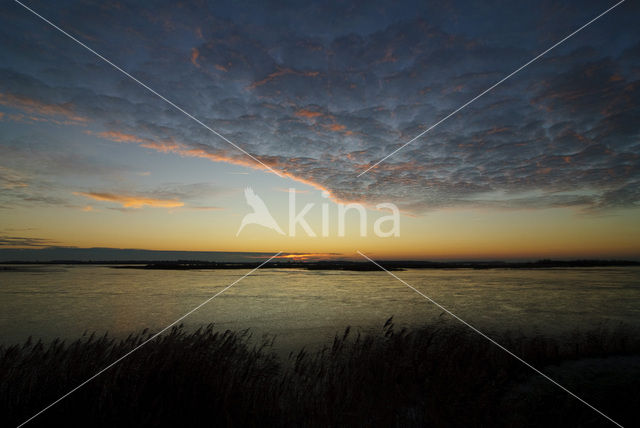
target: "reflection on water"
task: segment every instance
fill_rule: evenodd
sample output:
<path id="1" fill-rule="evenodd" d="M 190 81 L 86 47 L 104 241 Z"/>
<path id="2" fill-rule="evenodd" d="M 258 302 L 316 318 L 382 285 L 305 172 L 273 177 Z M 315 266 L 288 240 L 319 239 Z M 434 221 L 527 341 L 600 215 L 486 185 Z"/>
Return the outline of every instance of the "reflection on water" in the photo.
<path id="1" fill-rule="evenodd" d="M 120 336 L 148 327 L 153 330 L 162 328 L 246 273 L 238 270 L 171 271 L 123 270 L 97 266 L 30 266 L 19 271 L 0 271 L 0 341 L 4 343 L 21 342 L 29 336 L 46 339 L 57 337 L 75 338 L 86 331 L 109 332 Z M 421 324 L 444 316 L 439 309 L 384 272 L 346 272 L 267 269 L 258 271 L 246 278 L 185 320 L 187 326 L 215 323 L 220 329 L 251 329 L 258 337 L 264 333 L 276 334 L 279 346 L 286 348 L 325 343 L 338 331 L 350 325 L 361 332 L 379 328 L 391 314 L 398 324 Z M 592 327 L 597 324 L 622 322 L 640 326 L 640 268 L 620 268 L 587 268 L 528 270 L 409 270 L 396 273 L 403 279 L 473 325 L 486 329 L 506 329 L 539 330 L 545 333 Z"/>

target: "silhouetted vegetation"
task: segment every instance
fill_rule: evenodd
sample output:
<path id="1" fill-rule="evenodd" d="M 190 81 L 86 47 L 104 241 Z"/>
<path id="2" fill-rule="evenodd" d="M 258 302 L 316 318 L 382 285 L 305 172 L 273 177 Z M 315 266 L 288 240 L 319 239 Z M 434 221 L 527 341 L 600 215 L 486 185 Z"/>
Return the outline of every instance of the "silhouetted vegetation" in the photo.
<path id="1" fill-rule="evenodd" d="M 262 269 L 272 268 L 289 269 L 324 270 L 353 271 L 377 271 L 382 269 L 369 261 L 326 260 L 314 261 L 280 260 L 276 259 L 262 265 L 262 261 L 250 262 L 223 262 L 192 260 L 149 261 L 132 259 L 128 261 L 111 261 L 107 260 L 97 261 L 59 260 L 42 262 L 20 261 L 0 261 L 0 271 L 15 271 L 28 269 L 22 266 L 9 266 L 15 265 L 109 265 L 113 268 L 122 269 L 148 269 L 152 270 L 251 269 L 261 266 Z M 597 259 L 575 260 L 557 260 L 544 259 L 536 261 L 441 261 L 407 260 L 382 260 L 376 261 L 387 270 L 392 271 L 407 269 L 534 269 L 567 268 L 620 267 L 640 266 L 640 261 L 628 260 L 601 260 Z"/>
<path id="2" fill-rule="evenodd" d="M 273 352 L 268 338 L 255 345 L 248 332 L 216 332 L 212 326 L 188 333 L 179 326 L 148 344 L 32 421 L 33 426 L 248 426 L 416 426 L 451 427 L 608 426 L 605 419 L 475 333 L 446 323 L 399 331 L 389 319 L 379 334 L 359 335 L 346 330 L 324 349 L 312 352 L 304 350 L 291 354 L 289 361 L 280 361 Z M 634 422 L 640 402 L 640 335 L 625 327 L 572 333 L 556 339 L 507 333 L 495 337 L 499 342 L 623 425 Z M 5 425 L 17 425 L 144 341 L 149 335 L 146 331 L 122 340 L 90 335 L 68 344 L 58 340 L 45 344 L 38 342 L 0 348 L 0 413 Z"/>

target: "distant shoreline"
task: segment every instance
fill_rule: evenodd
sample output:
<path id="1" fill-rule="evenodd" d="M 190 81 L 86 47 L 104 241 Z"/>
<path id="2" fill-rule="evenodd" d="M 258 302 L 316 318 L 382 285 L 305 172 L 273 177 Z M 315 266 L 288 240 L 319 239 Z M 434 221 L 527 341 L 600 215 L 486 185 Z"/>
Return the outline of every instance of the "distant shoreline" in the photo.
<path id="1" fill-rule="evenodd" d="M 640 266 L 640 262 L 625 260 L 552 260 L 546 259 L 530 262 L 487 261 L 488 262 L 468 261 L 444 262 L 425 261 L 381 260 L 376 262 L 391 272 L 406 269 L 533 269 L 560 268 L 595 267 L 617 267 Z M 128 261 L 89 261 L 67 260 L 55 260 L 42 262 L 24 261 L 6 261 L 0 262 L 0 271 L 10 271 L 14 269 L 10 265 L 106 265 L 111 268 L 124 269 L 172 270 L 233 269 L 251 269 L 259 266 L 261 262 L 213 262 L 193 260 L 163 261 L 134 260 Z M 370 262 L 340 261 L 272 261 L 262 266 L 261 268 L 286 269 L 325 270 L 352 271 L 376 271 L 381 269 Z"/>

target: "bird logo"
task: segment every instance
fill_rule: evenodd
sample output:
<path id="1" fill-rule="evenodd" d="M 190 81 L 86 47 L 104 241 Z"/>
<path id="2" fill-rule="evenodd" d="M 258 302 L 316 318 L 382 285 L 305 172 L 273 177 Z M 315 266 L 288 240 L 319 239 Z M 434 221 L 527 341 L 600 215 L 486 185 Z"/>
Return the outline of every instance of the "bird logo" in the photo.
<path id="1" fill-rule="evenodd" d="M 284 236 L 284 233 L 268 210 L 263 200 L 257 195 L 256 195 L 252 189 L 248 187 L 244 191 L 246 202 L 253 210 L 253 212 L 245 215 L 236 234 L 237 237 L 245 226 L 251 224 L 257 224 L 273 230 Z"/>

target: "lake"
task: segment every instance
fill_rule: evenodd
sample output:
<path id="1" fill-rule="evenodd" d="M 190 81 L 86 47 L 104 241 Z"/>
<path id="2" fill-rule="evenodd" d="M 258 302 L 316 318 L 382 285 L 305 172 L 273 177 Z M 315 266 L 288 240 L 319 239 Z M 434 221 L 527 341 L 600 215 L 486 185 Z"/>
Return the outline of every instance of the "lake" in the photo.
<path id="1" fill-rule="evenodd" d="M 175 320 L 246 273 L 241 270 L 163 270 L 115 269 L 105 266 L 33 265 L 20 267 L 22 271 L 0 271 L 0 341 L 5 344 L 24 341 L 28 336 L 48 340 L 58 337 L 74 340 L 86 331 L 120 336 L 146 328 L 157 331 Z M 265 269 L 253 273 L 186 319 L 183 324 L 190 328 L 214 322 L 218 329 L 252 329 L 255 338 L 267 333 L 276 335 L 276 349 L 282 351 L 328 343 L 336 332 L 341 332 L 346 326 L 364 332 L 380 329 L 388 317 L 393 316 L 396 324 L 409 326 L 451 318 L 424 298 L 384 272 L 311 271 L 290 269 Z M 621 322 L 636 327 L 640 326 L 640 267 L 608 267 L 603 268 L 535 269 L 449 269 L 437 270 L 411 269 L 395 273 L 410 284 L 474 326 L 491 331 L 518 330 L 551 334 L 606 325 L 614 326 Z"/>

